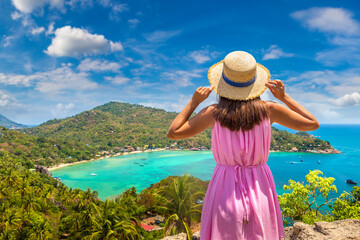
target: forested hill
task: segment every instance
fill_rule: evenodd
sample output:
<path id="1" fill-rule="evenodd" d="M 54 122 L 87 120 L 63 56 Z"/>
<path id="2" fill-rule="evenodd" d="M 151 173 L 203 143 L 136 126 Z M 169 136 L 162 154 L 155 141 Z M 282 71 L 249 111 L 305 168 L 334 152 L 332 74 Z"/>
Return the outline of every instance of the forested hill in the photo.
<path id="1" fill-rule="evenodd" d="M 0 114 L 0 126 L 3 126 L 9 128 L 17 128 L 15 129 L 21 128 L 25 128 L 28 126 L 21 124 L 17 123 L 11 120 Z"/>
<path id="2" fill-rule="evenodd" d="M 174 140 L 169 140 L 166 136 L 167 131 L 173 119 L 176 117 L 177 113 L 134 104 L 115 102 L 111 102 L 87 111 L 85 111 L 75 116 L 63 119 L 54 119 L 32 128 L 20 130 L 28 134 L 44 137 L 78 141 L 101 150 L 109 150 L 115 147 L 122 147 L 126 145 L 130 145 L 134 147 L 142 147 L 153 144 L 157 147 L 164 147 L 174 144 Z M 298 151 L 315 151 L 319 150 L 332 149 L 328 142 L 314 138 L 305 133 L 291 134 L 285 131 L 280 131 L 274 128 L 272 130 L 272 150 L 288 151 L 298 149 Z M 194 137 L 176 142 L 178 146 L 186 148 L 205 146 L 211 148 L 211 133 L 209 128 L 206 131 Z"/>

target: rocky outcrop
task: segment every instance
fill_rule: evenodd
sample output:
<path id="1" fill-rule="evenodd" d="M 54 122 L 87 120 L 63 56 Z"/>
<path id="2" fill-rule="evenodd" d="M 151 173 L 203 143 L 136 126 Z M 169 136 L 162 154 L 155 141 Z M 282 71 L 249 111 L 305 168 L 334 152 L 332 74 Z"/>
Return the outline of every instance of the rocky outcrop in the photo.
<path id="1" fill-rule="evenodd" d="M 187 240 L 187 236 L 186 233 L 179 233 L 181 234 L 171 235 L 173 236 L 168 236 L 160 240 Z M 200 240 L 200 232 L 195 232 L 192 237 L 192 240 Z"/>
<path id="2" fill-rule="evenodd" d="M 285 240 L 360 240 L 360 220 L 350 219 L 341 220 L 332 222 L 318 222 L 313 224 L 315 225 L 310 225 L 300 222 L 295 223 L 292 227 L 287 227 L 285 230 L 286 237 Z"/>
<path id="3" fill-rule="evenodd" d="M 50 177 L 52 176 L 48 169 L 45 167 L 41 165 L 36 165 L 34 166 L 36 170 L 36 171 L 46 175 Z"/>
<path id="4" fill-rule="evenodd" d="M 332 222 L 318 222 L 313 225 L 310 225 L 300 222 L 295 223 L 293 226 L 285 228 L 285 233 L 286 237 L 285 240 L 360 240 L 360 220 L 350 219 L 341 220 Z M 179 234 L 165 237 L 161 240 L 186 240 L 186 233 L 181 233 Z M 200 240 L 200 231 L 193 234 L 192 240 Z"/>

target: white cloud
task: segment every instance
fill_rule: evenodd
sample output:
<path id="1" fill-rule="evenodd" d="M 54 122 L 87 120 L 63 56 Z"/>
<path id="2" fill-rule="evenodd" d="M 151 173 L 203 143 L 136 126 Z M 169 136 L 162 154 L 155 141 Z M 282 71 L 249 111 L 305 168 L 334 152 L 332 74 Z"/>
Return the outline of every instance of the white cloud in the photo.
<path id="1" fill-rule="evenodd" d="M 291 57 L 295 54 L 289 53 L 287 53 L 283 52 L 281 48 L 280 48 L 276 45 L 271 45 L 269 49 L 266 50 L 264 56 L 263 55 L 263 60 L 276 59 L 278 59 L 284 57 Z"/>
<path id="2" fill-rule="evenodd" d="M 15 38 L 15 36 L 6 36 L 3 41 L 3 47 L 7 47 L 11 45 L 12 42 Z"/>
<path id="3" fill-rule="evenodd" d="M 11 14 L 11 18 L 14 20 L 16 20 L 22 17 L 22 14 L 16 11 Z"/>
<path id="4" fill-rule="evenodd" d="M 48 36 L 49 35 L 55 34 L 54 33 L 54 22 L 52 22 L 51 24 L 50 22 L 48 29 L 45 34 Z"/>
<path id="5" fill-rule="evenodd" d="M 209 51 L 207 50 L 200 50 L 196 51 L 190 52 L 188 56 L 196 62 L 200 64 L 204 63 L 210 60 L 211 60 L 211 58 L 209 54 Z"/>
<path id="6" fill-rule="evenodd" d="M 65 104 L 61 103 L 58 103 L 51 111 L 53 116 L 58 117 L 64 117 L 69 111 L 74 109 L 75 107 L 76 106 L 72 103 Z"/>
<path id="7" fill-rule="evenodd" d="M 358 47 L 350 46 L 346 46 L 344 47 L 340 47 L 330 50 L 326 50 L 316 53 L 316 55 L 315 59 L 319 62 L 320 62 L 326 66 L 337 66 L 341 64 L 347 64 L 359 66 L 360 64 L 360 50 Z"/>
<path id="8" fill-rule="evenodd" d="M 359 105 L 360 103 L 360 94 L 358 92 L 354 92 L 351 94 L 347 94 L 339 98 L 334 100 L 334 103 L 341 106 L 348 106 Z"/>
<path id="9" fill-rule="evenodd" d="M 43 8 L 44 6 L 49 4 L 51 8 L 57 8 L 61 10 L 63 9 L 64 5 L 64 1 L 62 0 L 12 0 L 12 4 L 20 11 L 24 13 L 30 13 L 37 9 Z"/>
<path id="10" fill-rule="evenodd" d="M 45 29 L 44 27 L 38 27 L 40 28 L 35 28 L 31 30 L 31 34 L 34 35 L 38 35 L 46 30 Z"/>
<path id="11" fill-rule="evenodd" d="M 349 35 L 358 35 L 360 32 L 360 24 L 353 19 L 353 13 L 348 10 L 341 8 L 337 8 L 325 7 L 321 8 L 315 7 L 310 9 L 293 12 L 290 16 L 299 21 L 306 27 L 312 30 L 317 30 L 321 32 L 327 33 Z"/>
<path id="12" fill-rule="evenodd" d="M 11 96 L 0 90 L 0 107 L 9 107 L 15 104 L 16 102 L 17 104 L 17 99 L 15 97 Z"/>
<path id="13" fill-rule="evenodd" d="M 104 54 L 109 52 L 113 52 L 122 50 L 122 46 L 120 42 L 113 42 L 106 39 L 103 35 L 93 34 L 89 33 L 87 30 L 68 26 L 64 26 L 66 27 L 58 28 L 55 32 L 55 36 L 52 40 L 51 44 L 45 52 L 49 55 L 57 57 L 62 57 L 67 56 L 72 57 L 87 56 L 91 55 Z"/>
<path id="14" fill-rule="evenodd" d="M 130 78 L 129 78 L 122 76 L 117 76 L 113 77 L 107 76 L 103 78 L 105 78 L 108 82 L 109 81 L 114 84 L 119 85 L 124 84 L 130 81 Z"/>
<path id="15" fill-rule="evenodd" d="M 174 82 L 176 86 L 185 87 L 193 85 L 194 84 L 190 81 L 194 78 L 199 78 L 203 76 L 199 73 L 203 72 L 203 70 L 198 70 L 188 71 L 179 70 L 171 72 L 166 72 L 162 74 L 162 78 L 168 80 L 168 79 Z"/>
<path id="16" fill-rule="evenodd" d="M 77 68 L 81 71 L 91 71 L 98 72 L 109 71 L 118 72 L 121 67 L 123 66 L 118 63 L 114 62 L 110 62 L 106 60 L 100 59 L 95 59 L 85 58 L 87 59 L 82 60 L 78 67 Z"/>
<path id="17" fill-rule="evenodd" d="M 130 19 L 128 20 L 129 26 L 130 28 L 134 28 L 141 22 L 137 19 Z"/>
<path id="18" fill-rule="evenodd" d="M 96 89 L 99 85 L 95 82 L 93 82 L 88 79 L 88 74 L 84 72 L 77 73 L 72 70 L 69 65 L 63 64 L 62 67 L 58 68 L 54 70 L 43 72 L 38 72 L 33 74 L 25 75 L 6 75 L 0 72 L 0 83 L 7 85 L 12 85 L 28 87 L 34 86 L 36 90 L 45 93 L 55 93 L 67 90 L 79 91 L 84 90 Z"/>
<path id="19" fill-rule="evenodd" d="M 151 32 L 153 33 L 148 33 L 144 34 L 144 37 L 150 42 L 163 42 L 167 40 L 180 34 L 181 32 L 180 30 L 172 31 L 164 31 L 158 30 L 160 31 Z"/>

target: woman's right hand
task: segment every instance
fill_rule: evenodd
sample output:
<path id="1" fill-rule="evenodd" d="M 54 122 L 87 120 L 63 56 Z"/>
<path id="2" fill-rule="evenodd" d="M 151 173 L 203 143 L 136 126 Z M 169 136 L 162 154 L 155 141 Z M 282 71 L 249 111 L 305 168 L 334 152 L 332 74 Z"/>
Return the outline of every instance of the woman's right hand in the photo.
<path id="1" fill-rule="evenodd" d="M 265 86 L 269 88 L 274 97 L 280 100 L 281 101 L 283 101 L 285 97 L 286 93 L 285 92 L 285 88 L 284 83 L 280 80 L 272 80 L 274 81 L 270 81 L 266 83 L 265 82 Z"/>
<path id="2" fill-rule="evenodd" d="M 197 88 L 197 89 L 193 95 L 192 99 L 196 104 L 200 104 L 202 102 L 208 97 L 214 88 L 214 86 L 210 87 L 201 87 Z"/>

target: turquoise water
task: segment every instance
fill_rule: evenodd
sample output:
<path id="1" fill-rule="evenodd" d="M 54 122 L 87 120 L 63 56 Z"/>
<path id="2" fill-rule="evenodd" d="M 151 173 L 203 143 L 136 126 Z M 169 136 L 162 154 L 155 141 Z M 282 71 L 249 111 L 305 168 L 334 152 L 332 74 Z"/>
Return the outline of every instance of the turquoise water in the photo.
<path id="1" fill-rule="evenodd" d="M 71 187 L 85 190 L 90 187 L 92 189 L 98 191 L 101 199 L 118 195 L 128 188 L 135 186 L 139 191 L 162 179 L 172 175 L 180 175 L 188 173 L 203 180 L 210 180 L 215 164 L 211 151 L 164 151 L 160 152 L 152 152 L 135 154 L 109 158 L 70 166 L 55 170 L 51 172 L 54 177 L 60 177 L 62 182 Z M 278 193 L 281 194 L 283 185 L 287 183 L 289 179 L 300 181 L 305 181 L 304 177 L 310 170 L 319 169 L 328 177 L 332 177 L 336 178 L 335 183 L 339 191 L 337 196 L 344 191 L 350 191 L 352 186 L 345 183 L 346 179 L 350 178 L 356 181 L 360 182 L 360 146 L 359 148 L 360 125 L 322 125 L 318 130 L 310 133 L 322 139 L 329 141 L 336 148 L 343 152 L 342 154 L 332 154 L 294 153 L 271 153 L 268 162 L 273 174 Z M 299 155 L 303 159 L 303 163 L 299 161 Z M 90 176 L 91 172 L 98 175 Z M 280 126 L 275 126 L 281 129 L 285 129 Z M 316 163 L 320 160 L 321 164 Z"/>

